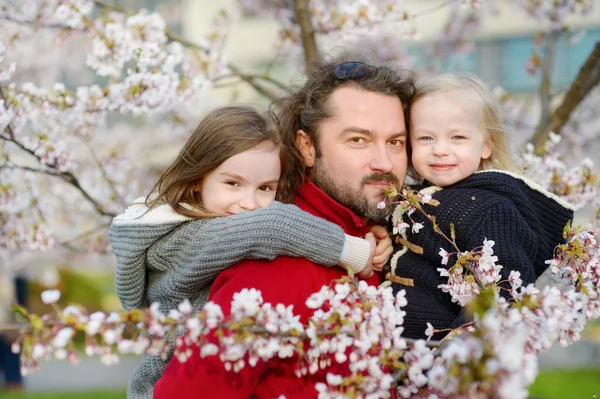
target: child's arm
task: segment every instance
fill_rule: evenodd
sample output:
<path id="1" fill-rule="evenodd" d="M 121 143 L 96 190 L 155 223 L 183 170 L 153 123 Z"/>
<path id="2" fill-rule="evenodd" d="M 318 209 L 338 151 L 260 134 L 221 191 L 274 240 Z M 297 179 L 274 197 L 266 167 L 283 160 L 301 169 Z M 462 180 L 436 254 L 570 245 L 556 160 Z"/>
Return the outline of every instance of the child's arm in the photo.
<path id="1" fill-rule="evenodd" d="M 172 271 L 173 275 L 169 277 L 169 286 L 173 291 L 173 295 L 188 297 L 213 281 L 220 272 L 244 259 L 273 259 L 279 256 L 303 257 L 315 263 L 328 266 L 342 265 L 355 273 L 361 273 L 371 261 L 371 244 L 363 239 L 345 234 L 341 227 L 305 212 L 295 206 L 275 202 L 267 208 L 241 213 L 233 216 L 196 220 L 187 223 L 180 227 L 175 234 L 179 235 L 171 247 L 173 255 L 165 254 L 164 256 L 181 256 L 180 266 Z"/>

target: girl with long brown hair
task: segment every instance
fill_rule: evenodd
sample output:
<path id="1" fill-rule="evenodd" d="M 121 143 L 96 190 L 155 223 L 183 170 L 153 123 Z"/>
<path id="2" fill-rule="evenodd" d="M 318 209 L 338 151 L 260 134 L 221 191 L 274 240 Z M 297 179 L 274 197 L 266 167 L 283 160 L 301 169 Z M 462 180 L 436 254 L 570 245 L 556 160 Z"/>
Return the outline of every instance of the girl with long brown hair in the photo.
<path id="1" fill-rule="evenodd" d="M 213 111 L 199 124 L 173 163 L 163 174 L 149 195 L 134 202 L 125 212 L 114 219 L 110 232 L 112 247 L 117 258 L 116 287 L 119 298 L 125 309 L 142 308 L 157 302 L 162 313 L 176 308 L 185 300 L 189 300 L 189 310 L 198 311 L 206 303 L 212 282 L 220 272 L 246 258 L 273 259 L 278 256 L 304 257 L 312 262 L 328 266 L 339 265 L 362 277 L 368 277 L 386 262 L 392 250 L 390 238 L 379 241 L 377 248 L 371 232 L 363 239 L 346 235 L 341 227 L 309 214 L 296 207 L 275 200 L 289 202 L 297 185 L 282 178 L 282 166 L 289 164 L 288 153 L 282 144 L 272 122 L 250 107 L 228 106 Z M 128 388 L 128 398 L 151 398 L 153 387 L 171 358 L 146 355 L 131 377 Z"/>

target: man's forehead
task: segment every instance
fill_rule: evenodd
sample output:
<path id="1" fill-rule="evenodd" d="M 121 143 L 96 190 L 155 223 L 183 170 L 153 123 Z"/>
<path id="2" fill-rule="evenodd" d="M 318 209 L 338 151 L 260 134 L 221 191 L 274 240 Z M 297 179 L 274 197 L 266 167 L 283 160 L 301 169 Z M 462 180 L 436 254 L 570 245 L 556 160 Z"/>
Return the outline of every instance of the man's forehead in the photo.
<path id="1" fill-rule="evenodd" d="M 365 129 L 374 132 L 384 129 L 388 134 L 391 129 L 397 133 L 401 133 L 405 131 L 404 109 L 399 98 L 395 96 L 369 91 L 362 90 L 351 87 L 342 87 L 333 92 L 327 104 L 329 117 L 323 121 L 327 124 L 334 123 L 339 124 L 338 128 L 345 129 Z"/>
<path id="2" fill-rule="evenodd" d="M 402 104 L 400 98 L 392 94 L 386 94 L 373 91 L 369 91 L 350 86 L 344 86 L 334 90 L 327 101 L 327 105 L 332 116 L 343 113 L 346 110 L 350 109 L 354 112 L 367 111 L 375 107 L 379 107 L 383 104 L 390 108 L 395 108 L 399 111 L 403 111 Z"/>

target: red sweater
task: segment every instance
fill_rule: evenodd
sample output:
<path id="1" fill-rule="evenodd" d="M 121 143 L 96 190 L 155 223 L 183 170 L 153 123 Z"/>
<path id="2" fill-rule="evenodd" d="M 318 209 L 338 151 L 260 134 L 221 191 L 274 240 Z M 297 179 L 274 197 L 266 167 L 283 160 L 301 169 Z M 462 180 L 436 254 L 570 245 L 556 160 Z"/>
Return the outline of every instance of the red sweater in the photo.
<path id="1" fill-rule="evenodd" d="M 273 359 L 266 363 L 260 362 L 253 368 L 247 366 L 237 373 L 225 370 L 218 356 L 199 357 L 197 347 L 193 355 L 183 365 L 174 356 L 154 389 L 154 399 L 184 398 L 277 398 L 282 394 L 288 399 L 315 398 L 317 393 L 314 387 L 317 382 L 324 382 L 326 372 L 298 379 L 294 373 L 297 359 Z M 261 291 L 265 303 L 293 305 L 294 314 L 299 315 L 302 323 L 306 324 L 313 312 L 305 304 L 306 299 L 313 293 L 319 291 L 323 285 L 329 285 L 331 281 L 346 275 L 346 271 L 338 267 L 329 268 L 312 263 L 303 258 L 279 257 L 272 261 L 246 260 L 221 273 L 212 285 L 210 300 L 221 306 L 226 318 L 230 313 L 230 307 L 233 294 L 245 288 L 255 288 Z M 300 188 L 295 201 L 296 205 L 307 212 L 339 225 L 349 235 L 364 237 L 370 226 L 363 223 L 360 218 L 345 207 L 336 202 L 309 181 Z M 366 281 L 373 285 L 378 284 L 378 279 L 376 275 Z"/>

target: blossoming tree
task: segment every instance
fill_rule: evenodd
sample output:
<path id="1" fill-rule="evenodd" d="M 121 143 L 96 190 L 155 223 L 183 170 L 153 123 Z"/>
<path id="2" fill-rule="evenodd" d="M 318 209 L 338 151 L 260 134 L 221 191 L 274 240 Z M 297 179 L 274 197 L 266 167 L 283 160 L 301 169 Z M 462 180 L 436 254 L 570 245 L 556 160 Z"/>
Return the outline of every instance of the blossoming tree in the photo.
<path id="1" fill-rule="evenodd" d="M 290 89 L 267 73 L 255 75 L 228 61 L 223 52 L 227 31 L 236 18 L 223 12 L 216 17 L 210 33 L 197 44 L 173 32 L 159 13 L 124 9 L 114 2 L 83 0 L 0 0 L 0 215 L 0 251 L 48 251 L 58 247 L 74 251 L 110 252 L 105 235 L 111 218 L 123 210 L 127 202 L 147 191 L 154 180 L 147 163 L 139 162 L 152 145 L 185 138 L 197 116 L 194 112 L 207 90 L 231 78 L 273 101 Z M 475 313 L 475 321 L 463 329 L 464 333 L 440 348 L 422 341 L 413 342 L 402 338 L 404 296 L 393 297 L 387 288 L 372 288 L 348 279 L 307 299 L 316 312 L 309 327 L 299 324 L 290 308 L 262 303 L 261 293 L 249 289 L 234 297 L 232 318 L 224 321 L 220 309 L 210 305 L 194 315 L 186 302 L 166 316 L 154 308 L 123 313 L 89 315 L 75 306 L 41 317 L 19 310 L 32 327 L 14 345 L 23 351 L 25 368 L 35 368 L 40 360 L 52 355 L 78 361 L 71 339 L 79 330 L 86 333 L 86 353 L 100 355 L 108 364 L 115 361 L 117 352 L 165 352 L 165 336 L 180 328 L 186 332 L 176 340 L 178 349 L 191 342 L 200 343 L 202 355 L 218 354 L 228 366 L 237 369 L 308 346 L 306 367 L 298 370 L 300 376 L 328 366 L 332 361 L 351 361 L 350 375 L 329 375 L 326 385 L 317 387 L 324 397 L 338 393 L 385 397 L 399 381 L 399 393 L 406 397 L 431 393 L 473 397 L 499 391 L 498 397 L 523 397 L 537 370 L 535 353 L 548 348 L 556 339 L 565 344 L 576 339 L 586 321 L 600 316 L 597 295 L 599 284 L 598 247 L 593 232 L 566 229 L 566 243 L 550 262 L 553 274 L 562 288 L 521 287 L 518 275 L 511 275 L 512 303 L 499 294 L 495 282 L 501 266 L 495 264 L 491 240 L 473 253 L 469 273 L 482 277 L 481 258 L 495 267 L 486 268 L 486 285 L 477 278 L 470 297 L 459 299 Z M 522 156 L 524 170 L 540 184 L 579 207 L 590 205 L 600 208 L 600 191 L 590 161 L 572 165 L 562 158 L 560 138 L 584 146 L 579 129 L 597 116 L 593 109 L 600 77 L 600 45 L 596 45 L 570 86 L 560 97 L 552 91 L 551 77 L 556 41 L 569 31 L 565 21 L 568 15 L 590 12 L 592 0 L 546 1 L 512 1 L 513 6 L 546 26 L 527 66 L 529 72 L 542 75 L 539 96 L 541 114 L 534 124 L 522 122 L 522 104 L 501 91 L 507 118 L 530 138 L 531 145 Z M 468 49 L 468 36 L 487 18 L 493 18 L 493 2 L 452 0 L 420 13 L 411 13 L 401 1 L 279 0 L 239 0 L 244 11 L 272 16 L 281 24 L 279 48 L 299 60 L 299 74 L 309 69 L 333 47 L 343 43 L 349 48 L 370 49 L 363 43 L 390 43 L 384 54 L 371 54 L 390 62 L 403 63 L 408 56 L 391 43 L 418 38 L 420 22 L 437 9 L 445 6 L 452 10 L 437 44 L 439 57 Z M 207 333 L 223 328 L 234 332 L 218 345 L 203 340 Z M 418 209 L 425 199 L 415 193 L 403 192 L 401 205 Z M 460 273 L 450 273 L 447 289 L 453 294 L 452 285 L 464 283 Z M 46 292 L 42 300 L 54 305 L 59 292 Z M 176 356 L 185 359 L 189 352 L 176 349 Z M 137 324 L 135 334 L 124 333 Z M 348 324 L 334 324 L 345 319 L 353 320 Z"/>

